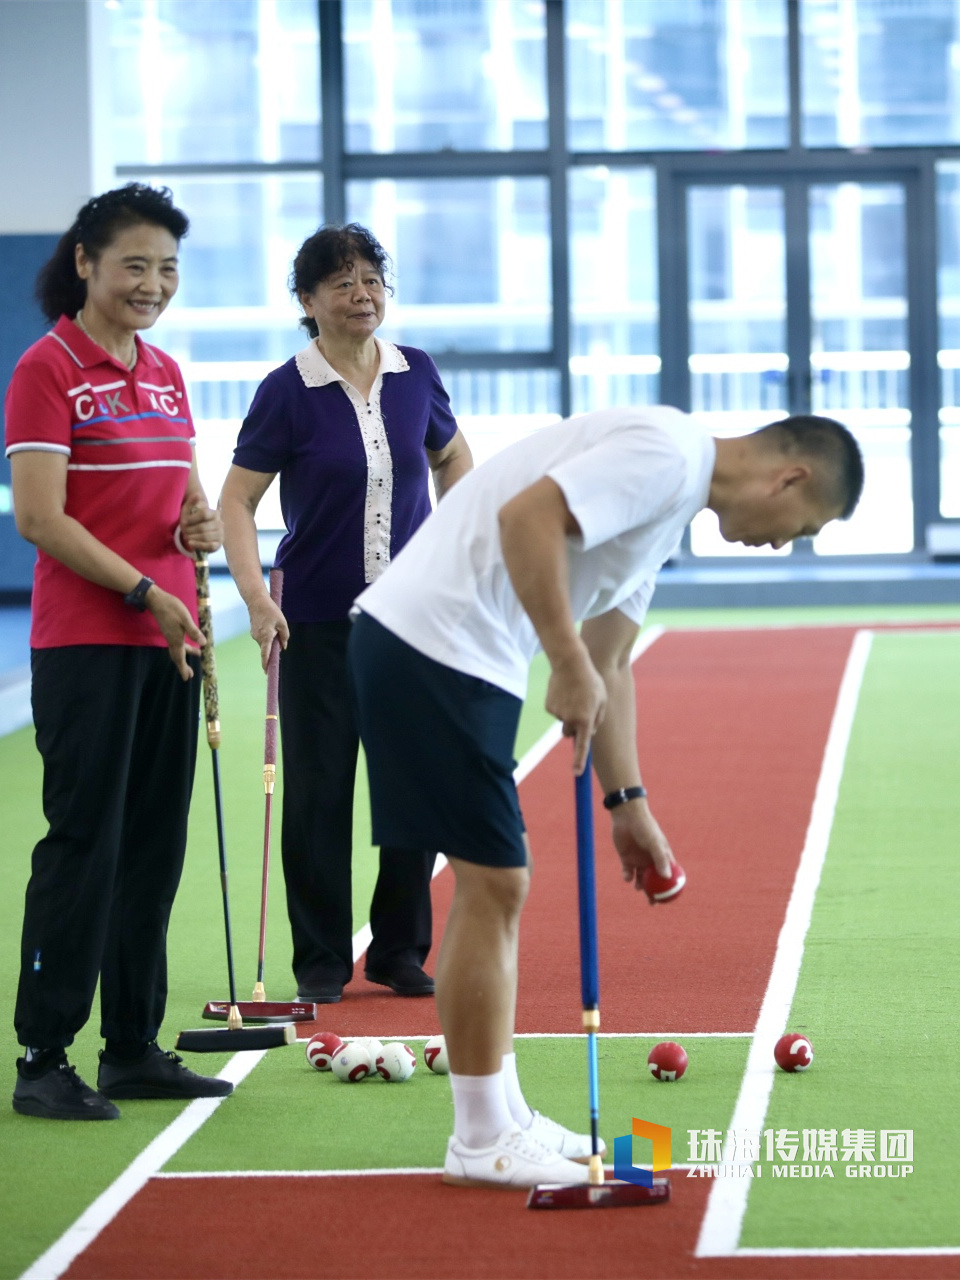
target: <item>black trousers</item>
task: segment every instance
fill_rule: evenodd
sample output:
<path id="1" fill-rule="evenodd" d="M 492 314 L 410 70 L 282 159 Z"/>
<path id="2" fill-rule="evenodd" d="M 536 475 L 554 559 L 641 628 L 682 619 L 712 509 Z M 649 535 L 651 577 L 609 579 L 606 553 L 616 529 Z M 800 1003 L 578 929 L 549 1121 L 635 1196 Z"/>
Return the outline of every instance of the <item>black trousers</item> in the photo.
<path id="1" fill-rule="evenodd" d="M 282 854 L 293 943 L 293 969 L 299 988 L 306 990 L 313 981 L 349 981 L 353 971 L 352 855 L 354 790 L 359 740 L 346 663 L 346 652 L 351 623 L 347 620 L 327 623 L 290 623 L 290 643 L 281 656 L 279 691 L 283 770 Z M 381 848 L 378 878 L 370 908 L 372 938 L 365 965 L 383 971 L 405 962 L 424 964 L 433 940 L 430 884 L 436 852 Z"/>
<path id="2" fill-rule="evenodd" d="M 99 976 L 101 986 L 101 1036 L 115 1042 L 140 1045 L 156 1038 L 164 1015 L 167 991 L 166 931 L 184 860 L 189 803 L 196 759 L 200 686 L 199 661 L 193 658 L 195 678 L 184 684 L 164 648 L 83 645 L 32 651 L 32 699 L 37 745 L 43 760 L 43 809 L 50 828 L 34 849 L 26 894 L 15 1024 L 19 1043 L 40 1048 L 67 1047 L 89 1017 Z"/>

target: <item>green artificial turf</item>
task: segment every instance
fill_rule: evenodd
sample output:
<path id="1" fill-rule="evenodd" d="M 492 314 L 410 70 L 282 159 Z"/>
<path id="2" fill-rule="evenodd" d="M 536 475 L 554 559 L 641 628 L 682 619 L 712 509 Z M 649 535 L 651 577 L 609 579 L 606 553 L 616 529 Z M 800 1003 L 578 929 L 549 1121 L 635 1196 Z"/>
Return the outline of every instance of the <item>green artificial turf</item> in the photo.
<path id="1" fill-rule="evenodd" d="M 752 628 L 774 626 L 847 626 L 868 627 L 872 625 L 885 625 L 951 622 L 960 622 L 960 605 L 928 604 L 905 605 L 879 604 L 794 607 L 657 609 L 655 603 L 647 615 L 647 624 L 678 628 Z"/>
<path id="2" fill-rule="evenodd" d="M 956 861 L 960 845 L 960 635 L 876 636 L 867 668 L 848 752 L 831 839 L 788 1028 L 809 1035 L 815 1048 L 815 1065 L 803 1075 L 777 1075 L 766 1126 L 778 1130 L 826 1129 L 879 1131 L 914 1130 L 914 1172 L 905 1180 L 848 1179 L 841 1163 L 836 1178 L 781 1181 L 765 1177 L 752 1183 L 741 1245 L 753 1247 L 877 1247 L 960 1246 L 957 1188 L 960 1183 L 960 1127 L 956 1107 L 960 993 L 960 881 Z"/>
<path id="3" fill-rule="evenodd" d="M 946 636 L 878 636 L 855 730 L 837 825 L 798 992 L 797 1018 L 816 1027 L 814 1072 L 777 1081 L 772 1122 L 781 1125 L 860 1127 L 915 1127 L 917 1179 L 924 1179 L 922 1200 L 910 1184 L 785 1184 L 752 1196 L 743 1243 L 828 1244 L 870 1230 L 870 1242 L 957 1243 L 950 1215 L 959 1151 L 949 1083 L 956 1079 L 957 903 L 954 851 L 957 845 L 957 638 Z M 335 1134 L 347 1167 L 440 1162 L 450 1114 L 449 1088 L 421 1068 L 409 1083 L 348 1086 L 310 1071 L 299 1047 L 271 1053 L 178 1156 L 174 1167 L 325 1167 L 288 1161 L 313 1159 Z M 183 1104 L 144 1102 L 126 1105 L 121 1123 L 76 1125 L 32 1120 L 0 1107 L 0 1280 L 21 1274 L 180 1112 Z M 220 752 L 239 998 L 249 998 L 255 976 L 264 811 L 262 780 L 264 685 L 255 647 L 246 636 L 218 645 L 223 744 Z M 169 939 L 170 996 L 162 1043 L 171 1045 L 180 1028 L 198 1026 L 205 1001 L 226 996 L 226 968 L 209 750 L 201 743 L 184 880 L 174 908 Z M 674 1163 L 684 1160 L 685 1129 L 727 1128 L 739 1081 L 746 1041 L 690 1041 L 691 1069 L 677 1086 L 657 1084 L 637 1070 L 629 1042 L 603 1041 L 601 1069 L 603 1132 L 607 1139 L 629 1131 L 632 1116 L 675 1127 Z M 40 804 L 41 772 L 30 729 L 1 738 L 0 956 L 9 979 L 0 991 L 0 1040 L 11 1092 L 17 1053 L 13 1022 L 23 897 L 32 846 L 45 830 Z M 582 1041 L 521 1041 L 521 1071 L 533 1104 L 579 1127 L 585 1113 Z M 956 619 L 960 609 L 661 611 L 650 622 L 678 626 L 739 626 Z M 275 804 L 266 984 L 270 999 L 290 998 L 293 986 L 279 849 L 282 767 Z M 356 798 L 355 929 L 364 923 L 376 873 L 361 769 Z M 543 708 L 547 667 L 535 662 L 516 752 L 521 757 L 551 723 Z M 87 1080 L 96 1080 L 97 1005 L 70 1056 Z M 354 1132 L 373 1132 L 372 1149 L 358 1154 Z M 209 1054 L 202 1067 L 215 1073 L 227 1058 Z M 301 1104 L 309 1092 L 319 1102 L 314 1113 Z M 244 1163 L 250 1127 L 259 1137 Z M 848 1067 L 857 1037 L 867 1043 Z"/>
<path id="4" fill-rule="evenodd" d="M 408 1040 L 418 1055 L 418 1067 L 410 1081 L 390 1084 L 376 1078 L 350 1085 L 310 1067 L 300 1046 L 268 1054 L 250 1077 L 168 1164 L 167 1171 L 356 1169 L 441 1166 L 452 1125 L 452 1103 L 448 1079 L 431 1073 L 422 1063 L 422 1041 Z M 613 1137 L 631 1133 L 633 1116 L 673 1128 L 673 1163 L 685 1163 L 688 1153 L 687 1129 L 723 1128 L 728 1124 L 744 1067 L 748 1045 L 747 1038 L 696 1038 L 686 1043 L 691 1065 L 681 1082 L 655 1082 L 645 1065 L 652 1038 L 600 1038 L 598 1052 L 601 1101 L 601 1130 L 613 1159 Z M 529 1104 L 578 1131 L 589 1132 L 586 1049 L 583 1037 L 518 1039 L 518 1068 Z M 637 1162 L 649 1162 L 651 1152 L 638 1145 Z"/>

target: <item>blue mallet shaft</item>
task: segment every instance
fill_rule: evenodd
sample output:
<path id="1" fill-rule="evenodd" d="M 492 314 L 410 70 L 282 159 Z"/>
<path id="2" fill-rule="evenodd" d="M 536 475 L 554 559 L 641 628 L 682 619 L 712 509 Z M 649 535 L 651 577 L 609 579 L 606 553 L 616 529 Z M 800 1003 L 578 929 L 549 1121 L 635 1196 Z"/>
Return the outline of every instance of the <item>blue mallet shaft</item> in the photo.
<path id="1" fill-rule="evenodd" d="M 599 1092 L 597 1038 L 599 1027 L 599 978 L 592 791 L 592 758 L 589 753 L 584 771 L 575 782 L 578 885 L 583 1022 L 587 1035 L 589 1100 L 591 1125 L 591 1182 L 603 1182 L 603 1172 L 599 1152 Z"/>

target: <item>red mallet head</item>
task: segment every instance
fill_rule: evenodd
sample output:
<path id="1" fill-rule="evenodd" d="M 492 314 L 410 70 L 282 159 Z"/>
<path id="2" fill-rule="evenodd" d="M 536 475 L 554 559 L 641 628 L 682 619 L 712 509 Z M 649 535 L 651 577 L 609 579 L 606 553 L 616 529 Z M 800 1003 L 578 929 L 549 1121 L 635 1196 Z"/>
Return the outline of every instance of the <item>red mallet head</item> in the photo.
<path id="1" fill-rule="evenodd" d="M 813 1047 L 808 1038 L 798 1034 L 786 1034 L 777 1041 L 774 1050 L 774 1055 L 777 1065 L 783 1070 L 790 1073 L 807 1070 L 812 1064 L 814 1057 Z"/>
<path id="2" fill-rule="evenodd" d="M 317 1071 L 331 1071 L 332 1060 L 343 1047 L 343 1042 L 339 1036 L 331 1032 L 318 1032 L 307 1040 L 305 1049 L 307 1060 Z"/>
<path id="3" fill-rule="evenodd" d="M 679 1080 L 685 1072 L 688 1064 L 688 1057 L 682 1046 L 675 1042 L 668 1041 L 659 1043 L 650 1051 L 647 1060 L 651 1073 L 657 1080 L 669 1082 Z"/>
<path id="4" fill-rule="evenodd" d="M 642 887 L 651 904 L 672 901 L 680 894 L 686 884 L 686 875 L 682 868 L 675 861 L 672 865 L 672 871 L 670 877 L 662 877 L 652 865 L 644 870 L 642 877 Z"/>

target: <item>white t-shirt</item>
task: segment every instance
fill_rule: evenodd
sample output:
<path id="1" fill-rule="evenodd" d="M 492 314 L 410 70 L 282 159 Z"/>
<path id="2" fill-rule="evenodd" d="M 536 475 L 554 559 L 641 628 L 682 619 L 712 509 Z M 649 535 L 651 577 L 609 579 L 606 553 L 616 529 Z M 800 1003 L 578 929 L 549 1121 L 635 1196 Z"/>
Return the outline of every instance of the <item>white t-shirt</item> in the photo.
<path id="1" fill-rule="evenodd" d="M 567 538 L 571 605 L 577 621 L 618 609 L 639 624 L 643 620 L 653 591 L 656 572 L 675 550 L 686 525 L 706 503 L 715 459 L 715 442 L 690 417 L 671 407 L 606 409 L 577 416 L 545 428 L 502 451 L 460 480 L 375 583 L 359 596 L 356 605 L 414 648 L 444 665 L 488 681 L 521 698 L 525 695 L 529 664 L 540 645 L 534 629 L 514 591 L 502 558 L 497 513 L 513 496 L 547 475 L 558 484 L 583 534 Z"/>

